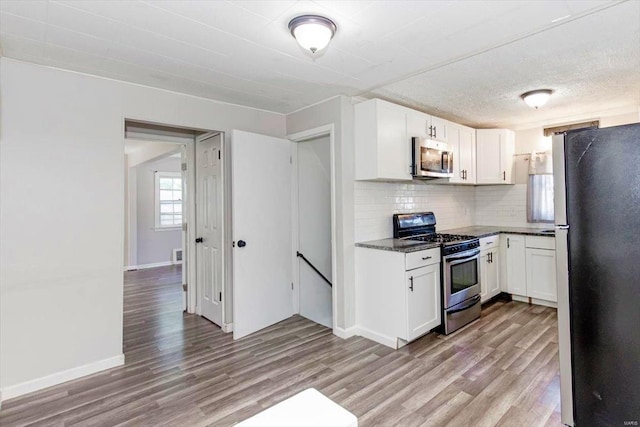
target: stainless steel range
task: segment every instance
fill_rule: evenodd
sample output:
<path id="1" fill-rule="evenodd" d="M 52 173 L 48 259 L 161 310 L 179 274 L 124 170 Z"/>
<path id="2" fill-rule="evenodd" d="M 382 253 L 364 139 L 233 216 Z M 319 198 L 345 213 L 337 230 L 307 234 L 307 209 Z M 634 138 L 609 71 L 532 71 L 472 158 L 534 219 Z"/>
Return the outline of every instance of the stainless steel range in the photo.
<path id="1" fill-rule="evenodd" d="M 479 260 L 480 253 L 479 246 L 479 239 L 473 236 L 436 233 L 436 218 L 432 211 L 422 213 L 398 214 L 393 215 L 394 238 L 436 243 L 440 244 L 442 257 L 442 269 L 441 280 L 443 300 L 443 332 L 448 334 L 480 317 L 481 306 L 480 295 Z"/>

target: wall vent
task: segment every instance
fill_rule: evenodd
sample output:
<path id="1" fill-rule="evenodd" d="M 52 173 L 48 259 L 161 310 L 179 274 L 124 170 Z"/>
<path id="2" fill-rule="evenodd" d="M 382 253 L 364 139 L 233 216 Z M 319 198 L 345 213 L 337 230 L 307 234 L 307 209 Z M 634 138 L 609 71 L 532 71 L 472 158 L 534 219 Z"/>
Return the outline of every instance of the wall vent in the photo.
<path id="1" fill-rule="evenodd" d="M 183 252 L 181 248 L 175 248 L 177 249 L 173 249 L 173 251 L 172 260 L 173 264 L 182 264 L 182 260 Z"/>

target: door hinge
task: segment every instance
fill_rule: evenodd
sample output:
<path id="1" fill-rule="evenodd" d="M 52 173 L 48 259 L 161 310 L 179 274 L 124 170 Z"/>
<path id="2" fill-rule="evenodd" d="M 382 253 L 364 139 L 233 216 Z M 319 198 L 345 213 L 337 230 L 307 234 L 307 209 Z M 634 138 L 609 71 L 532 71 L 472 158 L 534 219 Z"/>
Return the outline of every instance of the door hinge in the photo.
<path id="1" fill-rule="evenodd" d="M 183 223 L 182 226 L 182 231 L 186 231 L 185 232 L 187 231 L 187 227 L 188 227 L 187 223 Z"/>
<path id="2" fill-rule="evenodd" d="M 182 163 L 181 166 L 181 170 L 183 171 L 187 171 L 187 165 L 186 163 Z"/>
<path id="3" fill-rule="evenodd" d="M 294 285 L 292 281 L 291 285 L 291 289 L 294 290 Z"/>
<path id="4" fill-rule="evenodd" d="M 183 290 L 184 291 L 186 292 L 188 288 L 188 284 L 186 283 L 185 282 L 182 286 Z"/>

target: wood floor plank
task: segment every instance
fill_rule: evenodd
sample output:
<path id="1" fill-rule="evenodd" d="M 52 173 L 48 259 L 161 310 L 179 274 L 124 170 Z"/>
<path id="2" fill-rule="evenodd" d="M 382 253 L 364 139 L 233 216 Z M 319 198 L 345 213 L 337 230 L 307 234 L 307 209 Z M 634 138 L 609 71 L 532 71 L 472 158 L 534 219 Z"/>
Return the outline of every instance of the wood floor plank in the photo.
<path id="1" fill-rule="evenodd" d="M 439 426 L 450 425 L 513 426 L 524 425 L 557 426 L 560 422 L 557 340 L 557 316 L 554 309 L 498 300 L 483 307 L 481 319 L 448 336 L 431 333 L 396 351 L 361 337 L 342 340 L 329 330 L 298 315 L 237 341 L 214 324 L 198 316 L 182 313 L 181 268 L 172 266 L 125 273 L 123 348 L 127 362 L 123 366 L 3 402 L 0 412 L 0 426 L 205 426 L 231 426 L 309 387 L 314 387 L 359 417 L 359 426 Z"/>

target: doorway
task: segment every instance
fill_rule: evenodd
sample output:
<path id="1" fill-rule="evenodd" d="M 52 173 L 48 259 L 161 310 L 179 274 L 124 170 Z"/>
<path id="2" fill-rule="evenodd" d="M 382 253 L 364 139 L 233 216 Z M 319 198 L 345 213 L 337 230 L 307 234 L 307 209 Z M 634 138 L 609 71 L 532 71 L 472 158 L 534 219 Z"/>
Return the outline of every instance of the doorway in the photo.
<path id="1" fill-rule="evenodd" d="M 319 324 L 332 328 L 332 278 L 331 189 L 330 135 L 326 134 L 296 143 L 297 161 L 297 208 L 298 222 L 297 243 L 299 302 L 299 314 Z"/>
<path id="2" fill-rule="evenodd" d="M 178 290 L 183 311 L 200 315 L 225 329 L 224 318 L 225 295 L 224 288 L 224 213 L 223 209 L 224 187 L 224 170 L 222 166 L 223 138 L 222 133 L 135 121 L 125 120 L 125 239 L 125 272 L 160 268 L 165 270 L 149 271 L 144 277 L 157 278 L 159 285 L 171 285 Z M 148 262 L 147 251 L 162 259 Z M 177 283 L 166 283 L 169 277 Z M 168 275 L 167 266 L 174 269 Z M 167 301 L 171 307 L 175 301 Z"/>
<path id="3" fill-rule="evenodd" d="M 294 149 L 296 164 L 294 175 L 294 194 L 293 207 L 294 245 L 298 248 L 294 262 L 294 277 L 295 285 L 294 306 L 300 315 L 335 330 L 337 293 L 336 284 L 336 243 L 335 156 L 334 125 L 327 125 L 290 135 L 289 139 L 294 142 Z"/>

